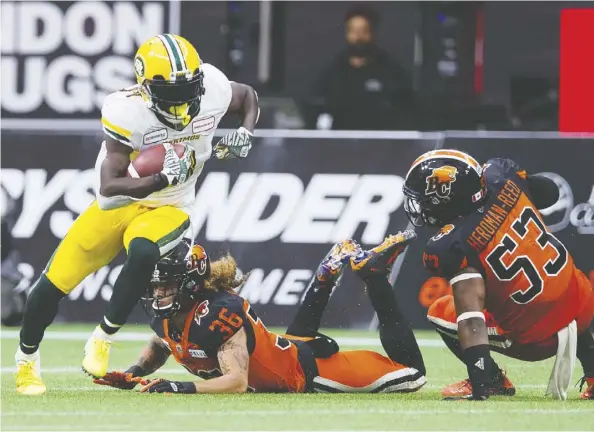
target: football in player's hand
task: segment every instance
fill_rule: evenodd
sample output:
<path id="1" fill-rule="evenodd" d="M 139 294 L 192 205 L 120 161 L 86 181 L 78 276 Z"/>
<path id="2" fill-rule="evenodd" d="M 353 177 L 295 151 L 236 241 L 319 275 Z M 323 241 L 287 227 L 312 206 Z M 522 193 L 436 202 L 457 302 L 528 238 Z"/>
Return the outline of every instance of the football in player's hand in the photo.
<path id="1" fill-rule="evenodd" d="M 127 176 L 135 178 L 147 177 L 160 172 L 163 170 L 163 164 L 165 156 L 165 149 L 164 145 L 160 144 L 141 150 L 136 158 L 131 163 L 128 168 Z M 184 154 L 185 145 L 181 144 L 172 144 L 179 158 Z"/>

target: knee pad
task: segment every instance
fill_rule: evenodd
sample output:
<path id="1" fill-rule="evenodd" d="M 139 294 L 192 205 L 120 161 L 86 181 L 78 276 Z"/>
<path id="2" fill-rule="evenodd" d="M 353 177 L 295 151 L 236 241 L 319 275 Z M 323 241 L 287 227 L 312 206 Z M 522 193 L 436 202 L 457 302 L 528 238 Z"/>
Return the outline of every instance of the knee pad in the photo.
<path id="1" fill-rule="evenodd" d="M 446 320 L 450 320 L 453 319 L 454 324 L 456 321 L 456 314 L 455 309 L 454 300 L 452 295 L 447 295 L 438 299 L 432 303 L 427 312 L 427 318 L 438 318 Z"/>
<path id="2" fill-rule="evenodd" d="M 159 247 L 153 242 L 145 238 L 135 238 L 130 242 L 127 253 L 127 262 L 134 265 L 149 266 L 154 266 L 158 261 L 160 257 Z"/>

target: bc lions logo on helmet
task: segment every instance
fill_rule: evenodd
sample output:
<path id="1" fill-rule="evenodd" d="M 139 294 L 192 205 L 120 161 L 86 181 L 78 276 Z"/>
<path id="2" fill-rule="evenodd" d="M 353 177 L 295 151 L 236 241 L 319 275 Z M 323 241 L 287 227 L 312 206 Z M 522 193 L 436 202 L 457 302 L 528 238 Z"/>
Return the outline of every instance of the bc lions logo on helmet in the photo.
<path id="1" fill-rule="evenodd" d="M 445 198 L 449 196 L 451 191 L 451 184 L 456 181 L 457 168 L 450 166 L 442 166 L 433 170 L 431 175 L 427 176 L 426 181 L 427 187 L 424 193 L 429 196 L 434 194 L 440 198 Z"/>

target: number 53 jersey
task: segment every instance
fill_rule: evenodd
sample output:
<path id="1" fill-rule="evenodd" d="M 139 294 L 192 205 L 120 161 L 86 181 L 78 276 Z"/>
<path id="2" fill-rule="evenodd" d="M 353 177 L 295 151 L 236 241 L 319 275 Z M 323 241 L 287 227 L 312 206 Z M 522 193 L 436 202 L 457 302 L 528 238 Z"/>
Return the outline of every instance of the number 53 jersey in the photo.
<path id="1" fill-rule="evenodd" d="M 262 392 L 302 392 L 306 390 L 306 373 L 303 369 L 314 359 L 299 341 L 291 341 L 268 331 L 246 300 L 237 295 L 228 292 L 220 291 L 206 293 L 203 300 L 197 303 L 188 315 L 183 329 L 176 330 L 169 320 L 153 319 L 151 326 L 155 332 L 169 347 L 175 359 L 191 373 L 205 379 L 209 379 L 222 376 L 217 356 L 218 348 L 242 328 L 246 331 L 249 359 L 248 386 L 251 391 Z"/>
<path id="2" fill-rule="evenodd" d="M 444 226 L 439 233 L 430 239 L 423 257 L 425 267 L 436 274 L 449 280 L 463 268 L 472 267 L 481 272 L 486 284 L 485 309 L 490 312 L 508 338 L 520 343 L 536 343 L 547 339 L 576 319 L 579 327 L 587 327 L 594 312 L 594 299 L 590 283 L 586 276 L 575 267 L 573 260 L 563 244 L 549 231 L 531 200 L 526 180 L 526 174 L 514 161 L 507 159 L 490 159 L 485 166 L 485 176 L 488 192 L 488 197 L 483 207 L 456 223 Z"/>

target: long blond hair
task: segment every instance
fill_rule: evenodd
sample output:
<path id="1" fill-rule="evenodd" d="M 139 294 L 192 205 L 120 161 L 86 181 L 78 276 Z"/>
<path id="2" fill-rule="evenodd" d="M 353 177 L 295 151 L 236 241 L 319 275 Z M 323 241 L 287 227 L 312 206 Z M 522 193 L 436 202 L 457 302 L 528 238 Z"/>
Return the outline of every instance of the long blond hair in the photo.
<path id="1" fill-rule="evenodd" d="M 234 292 L 234 289 L 241 285 L 245 280 L 245 276 L 237 277 L 237 265 L 235 260 L 229 253 L 219 258 L 218 260 L 211 262 L 211 273 L 209 278 L 204 281 L 204 288 L 209 290 Z"/>

